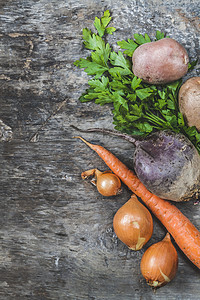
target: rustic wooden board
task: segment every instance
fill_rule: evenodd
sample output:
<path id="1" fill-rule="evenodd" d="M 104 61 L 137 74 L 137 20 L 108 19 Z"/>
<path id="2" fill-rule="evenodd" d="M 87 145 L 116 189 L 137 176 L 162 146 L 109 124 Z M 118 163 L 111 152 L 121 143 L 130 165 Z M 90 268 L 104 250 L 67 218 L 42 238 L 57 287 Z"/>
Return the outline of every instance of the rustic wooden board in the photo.
<path id="1" fill-rule="evenodd" d="M 100 107 L 92 103 L 82 104 L 77 100 L 87 86 L 87 75 L 73 65 L 74 60 L 87 56 L 87 51 L 82 47 L 81 32 L 83 27 L 91 27 L 95 16 L 101 16 L 104 10 L 110 9 L 113 17 L 113 24 L 118 30 L 108 39 L 115 49 L 117 40 L 130 37 L 136 32 L 154 34 L 157 29 L 165 32 L 185 45 L 192 59 L 199 57 L 199 1 L 158 0 L 154 1 L 64 0 L 11 0 L 0 0 L 0 83 L 1 87 L 0 100 L 0 118 L 6 125 L 8 141 L 0 141 L 0 207 L 1 211 L 0 242 L 0 298 L 5 300 L 14 299 L 50 299 L 89 300 L 170 299 L 199 299 L 200 290 L 199 279 L 199 270 L 190 263 L 177 247 L 179 258 L 179 267 L 177 275 L 173 281 L 155 293 L 146 284 L 140 273 L 139 266 L 142 255 L 147 247 L 163 238 L 166 229 L 154 218 L 154 233 L 149 243 L 139 252 L 130 251 L 115 236 L 112 226 L 112 220 L 116 210 L 129 199 L 131 193 L 124 185 L 122 194 L 116 197 L 106 198 L 98 194 L 94 187 L 80 178 L 80 173 L 84 170 L 95 167 L 105 171 L 106 167 L 99 157 L 78 140 L 71 138 L 78 133 L 70 128 L 71 123 L 86 128 L 94 126 L 112 128 L 112 110 L 110 106 Z M 119 139 L 96 134 L 83 134 L 87 139 L 105 146 L 131 168 L 132 151 L 130 144 Z M 177 205 L 188 218 L 200 229 L 200 206 L 191 202 Z M 194 71 L 185 77 L 199 75 L 198 66 Z M 8 128 L 12 128 L 12 136 Z"/>

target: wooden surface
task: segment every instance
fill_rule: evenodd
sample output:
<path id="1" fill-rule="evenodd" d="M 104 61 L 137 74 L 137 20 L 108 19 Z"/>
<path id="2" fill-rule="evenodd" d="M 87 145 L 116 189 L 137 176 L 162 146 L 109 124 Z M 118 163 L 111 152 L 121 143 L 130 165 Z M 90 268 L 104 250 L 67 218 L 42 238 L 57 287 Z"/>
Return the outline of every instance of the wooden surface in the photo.
<path id="1" fill-rule="evenodd" d="M 142 255 L 150 245 L 162 239 L 166 232 L 162 225 L 154 217 L 154 233 L 147 245 L 139 252 L 131 251 L 116 238 L 112 226 L 112 220 L 115 213 L 130 197 L 131 193 L 124 185 L 122 194 L 116 197 L 106 198 L 98 194 L 95 187 L 80 178 L 80 173 L 84 170 L 95 167 L 105 171 L 106 167 L 98 156 L 78 140 L 71 138 L 78 133 L 70 128 L 70 124 L 78 125 L 84 128 L 95 127 L 103 127 L 112 128 L 112 108 L 108 106 L 100 107 L 92 103 L 82 104 L 77 100 L 87 86 L 88 76 L 72 64 L 76 59 L 87 56 L 88 52 L 82 47 L 81 31 L 84 26 L 93 30 L 92 24 L 95 16 L 101 16 L 104 10 L 110 9 L 113 17 L 113 24 L 117 29 L 116 33 L 108 39 L 115 49 L 117 40 L 132 37 L 133 33 L 148 33 L 153 36 L 158 28 L 185 45 L 191 59 L 199 57 L 199 1 L 158 0 L 142 1 L 54 0 L 0 0 L 0 84 L 1 88 L 0 97 L 0 213 L 0 299 L 37 299 L 101 300 L 164 299 L 200 299 L 200 273 L 178 249 L 179 267 L 176 278 L 170 283 L 154 293 L 141 276 L 139 266 Z M 130 144 L 119 139 L 95 134 L 83 134 L 89 141 L 101 144 L 111 151 L 131 168 L 133 149 Z M 190 202 L 177 205 L 186 216 L 200 229 L 200 205 Z M 198 68 L 185 77 L 198 75 Z"/>

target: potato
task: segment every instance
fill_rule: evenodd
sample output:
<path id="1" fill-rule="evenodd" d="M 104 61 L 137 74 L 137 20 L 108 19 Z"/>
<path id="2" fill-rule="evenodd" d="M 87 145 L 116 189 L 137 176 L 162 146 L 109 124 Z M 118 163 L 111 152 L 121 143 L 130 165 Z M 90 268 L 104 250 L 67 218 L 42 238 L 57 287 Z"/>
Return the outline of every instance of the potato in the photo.
<path id="1" fill-rule="evenodd" d="M 166 38 L 153 42 L 144 44 L 140 46 L 134 51 L 132 59 L 133 63 L 133 72 L 136 76 L 140 78 L 145 82 L 152 84 L 163 84 L 167 83 L 172 82 L 179 79 L 185 75 L 188 70 L 188 66 L 189 58 L 186 49 L 180 44 L 176 41 L 170 38 Z"/>
<path id="2" fill-rule="evenodd" d="M 200 131 L 200 77 L 193 77 L 189 79 L 181 86 L 178 97 L 179 103 L 179 107 L 181 112 L 185 118 L 188 125 L 189 126 L 196 126 L 197 130 Z"/>

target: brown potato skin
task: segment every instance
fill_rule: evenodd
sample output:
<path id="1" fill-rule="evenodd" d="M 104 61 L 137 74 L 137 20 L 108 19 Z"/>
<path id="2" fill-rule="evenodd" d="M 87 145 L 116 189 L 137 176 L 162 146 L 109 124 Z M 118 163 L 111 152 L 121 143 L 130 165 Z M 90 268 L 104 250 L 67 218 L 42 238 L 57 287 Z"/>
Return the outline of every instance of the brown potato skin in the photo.
<path id="1" fill-rule="evenodd" d="M 179 102 L 179 106 L 180 110 L 184 117 L 189 127 L 190 126 L 196 126 L 197 130 L 200 131 L 200 77 L 193 77 L 189 79 L 180 87 L 178 98 Z"/>
<path id="2" fill-rule="evenodd" d="M 189 58 L 186 50 L 183 46 L 173 39 L 169 38 L 165 38 L 158 41 L 153 42 L 144 44 L 138 47 L 134 52 L 132 57 L 133 67 L 133 72 L 137 77 L 141 78 L 144 82 L 152 84 L 163 84 L 167 83 L 172 82 L 179 79 L 185 75 L 188 70 L 188 66 Z"/>

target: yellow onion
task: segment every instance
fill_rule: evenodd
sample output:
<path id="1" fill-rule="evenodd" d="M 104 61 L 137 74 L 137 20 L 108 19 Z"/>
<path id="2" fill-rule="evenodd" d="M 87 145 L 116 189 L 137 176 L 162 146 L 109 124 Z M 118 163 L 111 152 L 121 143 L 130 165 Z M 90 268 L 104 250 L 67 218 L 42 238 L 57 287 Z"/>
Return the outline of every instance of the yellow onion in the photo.
<path id="1" fill-rule="evenodd" d="M 167 233 L 164 239 L 157 243 L 150 246 L 145 252 L 141 260 L 140 268 L 143 276 L 146 280 L 148 285 L 152 286 L 154 288 L 160 287 L 165 285 L 172 280 L 175 276 L 178 266 L 178 257 L 177 252 L 171 241 L 169 232 Z"/>
<path id="2" fill-rule="evenodd" d="M 132 250 L 139 250 L 148 242 L 152 235 L 153 231 L 153 220 L 151 215 L 147 208 L 142 204 L 138 200 L 134 193 L 131 197 L 116 213 L 113 220 L 113 227 L 116 234 L 118 238 Z"/>
<path id="3" fill-rule="evenodd" d="M 82 172 L 81 176 L 84 180 L 85 179 L 92 176 L 93 177 L 91 181 L 91 183 L 95 185 L 100 194 L 101 194 L 104 196 L 113 196 L 118 195 L 121 191 L 121 182 L 118 176 L 113 173 L 110 171 L 108 171 L 102 172 L 97 169 L 92 169 L 84 172 Z"/>

